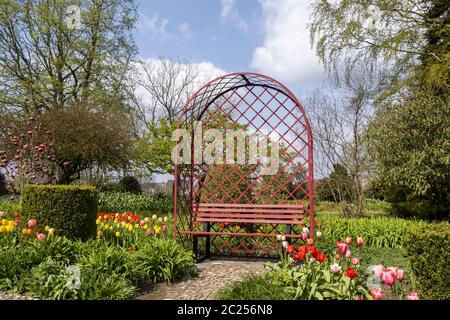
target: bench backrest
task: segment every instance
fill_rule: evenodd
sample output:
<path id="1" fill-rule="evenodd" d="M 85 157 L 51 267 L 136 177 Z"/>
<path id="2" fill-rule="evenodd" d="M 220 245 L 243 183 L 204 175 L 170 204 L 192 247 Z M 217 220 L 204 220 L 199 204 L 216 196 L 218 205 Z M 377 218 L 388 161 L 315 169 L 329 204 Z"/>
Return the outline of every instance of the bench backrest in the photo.
<path id="1" fill-rule="evenodd" d="M 238 204 L 216 203 L 199 203 L 193 205 L 193 216 L 196 221 L 203 222 L 217 222 L 240 223 L 249 223 L 264 224 L 268 223 L 279 224 L 302 224 L 304 216 L 304 208 L 302 204 Z"/>

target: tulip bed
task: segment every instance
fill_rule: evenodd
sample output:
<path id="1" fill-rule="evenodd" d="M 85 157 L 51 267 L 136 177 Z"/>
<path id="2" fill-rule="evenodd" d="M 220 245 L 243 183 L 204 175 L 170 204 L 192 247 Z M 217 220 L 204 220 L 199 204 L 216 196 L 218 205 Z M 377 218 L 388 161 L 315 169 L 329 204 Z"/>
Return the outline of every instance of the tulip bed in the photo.
<path id="1" fill-rule="evenodd" d="M 20 212 L 0 212 L 0 289 L 28 295 L 41 299 L 132 299 L 141 286 L 159 282 L 172 282 L 187 276 L 195 275 L 197 270 L 191 251 L 183 248 L 171 238 L 171 222 L 169 217 L 159 217 L 155 216 L 144 218 L 130 212 L 123 213 L 99 214 L 97 218 L 97 238 L 84 241 L 74 241 L 58 235 L 58 231 L 50 226 L 44 226 L 34 219 L 26 220 L 21 218 Z"/>
<path id="2" fill-rule="evenodd" d="M 310 238 L 297 248 L 289 244 L 283 236 L 279 236 L 280 243 L 280 262 L 275 264 L 270 263 L 266 265 L 272 270 L 262 275 L 253 275 L 222 290 L 218 294 L 218 298 L 228 300 L 256 300 L 260 299 L 307 300 L 323 300 L 327 299 L 350 300 L 380 300 L 384 298 L 414 300 L 420 299 L 417 292 L 409 291 L 411 286 L 410 273 L 397 266 L 387 267 L 380 264 L 366 268 L 362 265 L 361 260 L 355 253 L 360 253 L 365 241 L 362 237 L 352 238 L 347 236 L 344 241 L 336 241 L 332 248 L 325 247 L 320 249 Z M 322 236 L 321 230 L 318 235 Z"/>

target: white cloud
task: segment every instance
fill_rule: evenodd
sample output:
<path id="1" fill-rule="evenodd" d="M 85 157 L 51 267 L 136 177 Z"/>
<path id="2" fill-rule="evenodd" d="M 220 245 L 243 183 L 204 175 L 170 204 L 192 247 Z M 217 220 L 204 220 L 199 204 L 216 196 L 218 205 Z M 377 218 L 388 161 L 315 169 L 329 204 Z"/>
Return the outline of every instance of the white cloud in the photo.
<path id="1" fill-rule="evenodd" d="M 245 20 L 241 18 L 238 11 L 236 7 L 236 0 L 221 0 L 221 17 L 222 21 L 227 21 L 231 23 L 237 28 L 243 31 L 247 32 L 249 28 L 248 29 L 248 25 Z"/>
<path id="2" fill-rule="evenodd" d="M 209 81 L 227 73 L 227 72 L 217 67 L 212 63 L 208 61 L 205 61 L 197 63 L 186 63 L 172 62 L 166 59 L 163 61 L 166 63 L 175 63 L 179 64 L 182 70 L 186 70 L 190 68 L 194 69 L 194 72 L 196 72 L 197 76 L 192 85 L 193 86 L 187 89 L 194 92 Z M 157 75 L 162 65 L 163 60 L 154 58 L 141 58 L 140 60 L 144 62 L 148 66 L 148 70 L 152 70 Z M 138 86 L 136 93 L 140 100 L 147 105 L 152 105 L 152 98 L 148 92 L 141 86 Z M 136 66 L 137 73 L 136 77 L 142 81 L 145 81 L 146 76 L 145 72 L 138 63 Z M 178 80 L 183 79 L 183 73 L 180 72 Z"/>
<path id="3" fill-rule="evenodd" d="M 309 14 L 308 7 L 310 1 L 290 0 L 259 0 L 263 11 L 263 25 L 265 38 L 263 45 L 255 49 L 251 63 L 251 67 L 263 73 L 267 73 L 282 81 L 294 83 L 303 86 L 322 83 L 326 76 L 316 57 L 314 52 L 311 48 L 308 30 L 306 28 Z"/>
<path id="4" fill-rule="evenodd" d="M 188 39 L 192 38 L 192 34 L 190 30 L 190 27 L 188 23 L 183 23 L 179 25 L 178 29 L 181 35 L 184 39 Z"/>
<path id="5" fill-rule="evenodd" d="M 169 31 L 168 28 L 169 23 L 169 19 L 159 16 L 156 12 L 152 16 L 148 17 L 142 14 L 141 14 L 137 23 L 137 27 L 138 31 L 144 34 L 149 34 L 158 39 L 163 40 L 170 38 L 174 39 L 181 38 L 188 40 L 192 37 L 192 35 L 189 24 L 185 22 L 181 23 L 178 27 L 178 30 Z"/>

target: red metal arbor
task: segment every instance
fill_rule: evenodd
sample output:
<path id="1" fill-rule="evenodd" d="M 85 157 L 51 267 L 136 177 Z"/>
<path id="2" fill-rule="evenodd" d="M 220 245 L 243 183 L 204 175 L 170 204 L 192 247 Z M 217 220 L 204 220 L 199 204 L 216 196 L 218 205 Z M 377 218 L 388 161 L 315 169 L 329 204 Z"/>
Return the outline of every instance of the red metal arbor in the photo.
<path id="1" fill-rule="evenodd" d="M 253 73 L 233 73 L 218 78 L 208 83 L 193 95 L 183 110 L 178 122 L 178 129 L 184 129 L 184 136 L 178 131 L 176 153 L 184 156 L 184 162 L 179 161 L 175 164 L 174 221 L 174 237 L 185 243 L 193 242 L 196 255 L 217 254 L 255 256 L 270 256 L 276 254 L 279 247 L 276 236 L 282 234 L 291 242 L 304 241 L 304 228 L 309 226 L 308 237 L 314 237 L 314 200 L 312 135 L 310 126 L 303 107 L 294 95 L 281 83 L 264 75 Z M 269 155 L 278 154 L 279 166 L 268 174 L 263 168 L 269 166 Z M 263 149 L 251 148 L 251 141 L 259 141 L 252 146 L 264 146 L 260 140 L 255 140 L 258 134 L 267 139 L 266 156 Z M 246 138 L 242 140 L 233 135 L 227 136 L 231 132 L 244 133 Z M 216 142 L 215 147 L 202 155 L 212 141 Z"/>

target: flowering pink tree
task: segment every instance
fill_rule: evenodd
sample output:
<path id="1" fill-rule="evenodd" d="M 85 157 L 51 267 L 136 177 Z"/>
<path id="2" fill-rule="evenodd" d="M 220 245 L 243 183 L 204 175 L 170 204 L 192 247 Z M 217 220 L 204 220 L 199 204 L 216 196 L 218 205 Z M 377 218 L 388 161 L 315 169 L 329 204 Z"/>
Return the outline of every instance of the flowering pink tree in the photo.
<path id="1" fill-rule="evenodd" d="M 57 158 L 53 155 L 52 148 L 52 135 L 50 131 L 43 130 L 39 122 L 40 109 L 43 105 L 39 105 L 36 109 L 35 114 L 26 118 L 26 125 L 20 122 L 16 123 L 10 123 L 10 127 L 0 132 L 0 170 L 5 173 L 8 187 L 13 193 L 21 192 L 25 183 L 52 183 L 56 181 L 54 174 L 54 162 Z"/>

